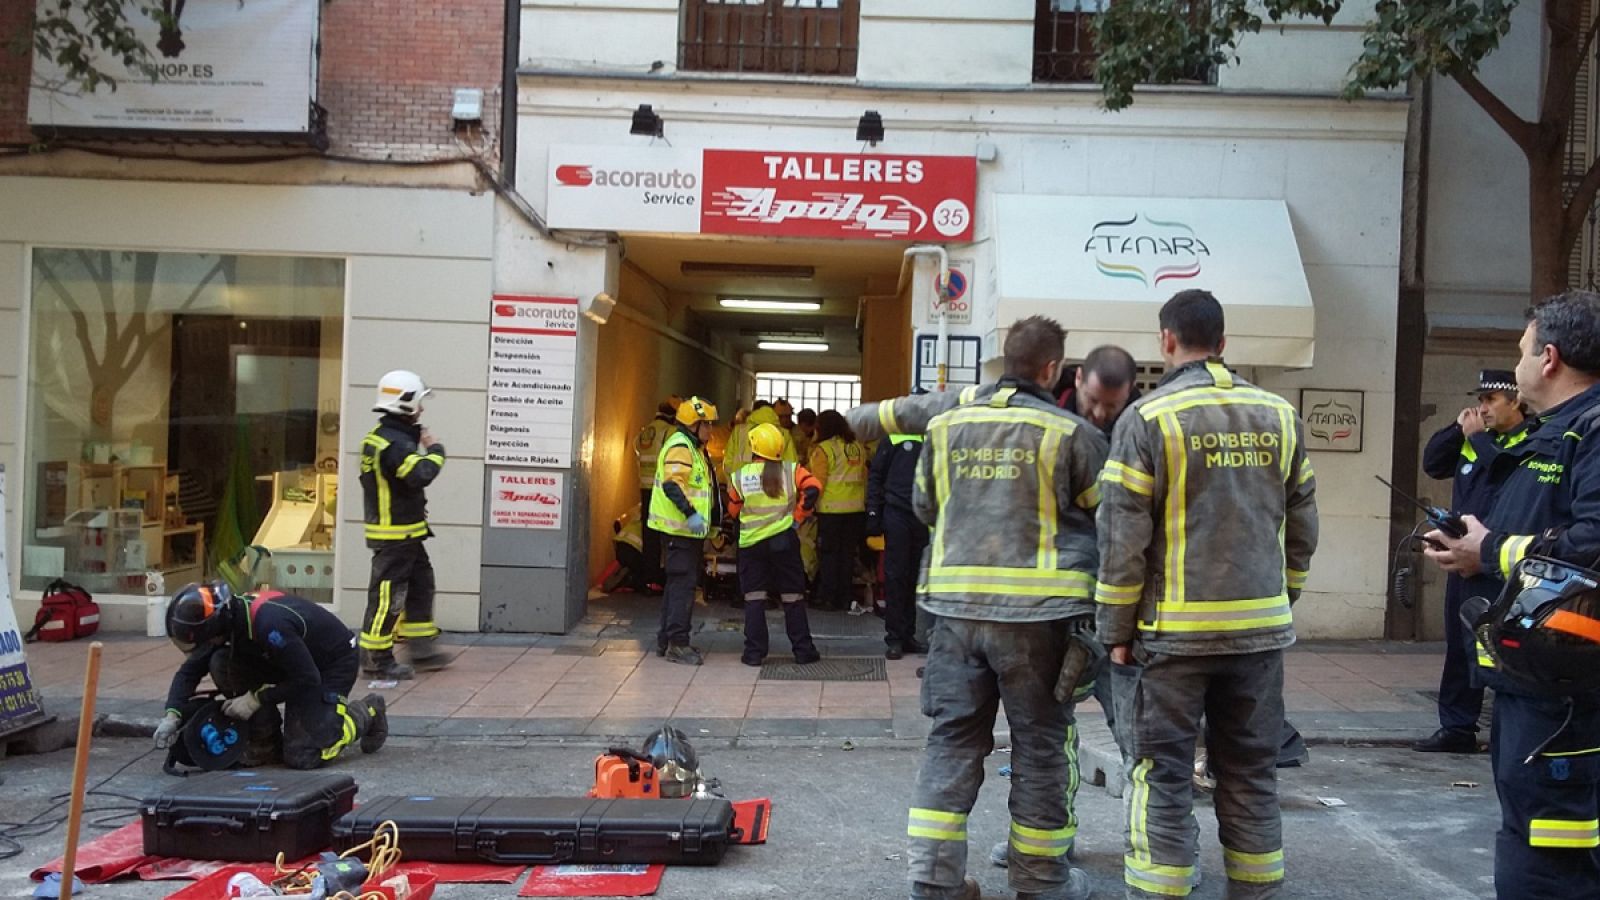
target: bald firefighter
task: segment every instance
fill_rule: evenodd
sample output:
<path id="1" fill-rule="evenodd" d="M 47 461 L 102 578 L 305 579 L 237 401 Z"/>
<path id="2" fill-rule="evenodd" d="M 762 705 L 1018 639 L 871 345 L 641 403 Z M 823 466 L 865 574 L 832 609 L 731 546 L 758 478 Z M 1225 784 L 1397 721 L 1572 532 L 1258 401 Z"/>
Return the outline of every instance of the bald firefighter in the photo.
<path id="1" fill-rule="evenodd" d="M 1079 900 L 1090 895 L 1087 875 L 1066 863 L 1076 828 L 1066 798 L 1074 772 L 1061 745 L 1072 707 L 1055 699 L 1055 687 L 1075 631 L 1088 629 L 1096 563 L 1094 512 L 1098 499 L 1097 478 L 1106 455 L 1106 437 L 1082 419 L 1057 407 L 1049 393 L 1063 362 L 1065 331 L 1054 321 L 1034 316 L 1014 324 L 1004 345 L 1006 375 L 986 400 L 958 407 L 932 419 L 916 476 L 912 507 L 932 531 L 930 551 L 923 567 L 921 605 L 936 616 L 922 688 L 922 707 L 934 718 L 908 819 L 911 897 L 977 899 L 978 883 L 966 877 L 967 821 L 984 776 L 984 759 L 993 749 L 993 728 L 999 703 L 1004 702 L 1012 733 L 1010 884 L 1019 897 Z"/>
<path id="2" fill-rule="evenodd" d="M 1294 642 L 1291 607 L 1304 586 L 1318 534 L 1314 474 L 1303 443 L 1303 425 L 1290 403 L 1233 375 L 1221 360 L 1225 342 L 1223 306 L 1207 291 L 1190 290 L 1175 295 L 1160 311 L 1160 345 L 1167 372 L 1157 388 L 1132 405 L 1115 427 L 1098 511 L 1100 566 L 1095 596 L 1099 637 L 1109 648 L 1132 759 L 1124 872 L 1128 898 L 1187 897 L 1195 880 L 1197 824 L 1193 813 L 1193 763 L 1203 715 L 1212 770 L 1216 777 L 1215 804 L 1230 899 L 1279 897 L 1285 873 L 1275 769 L 1283 724 L 1283 650 Z"/>

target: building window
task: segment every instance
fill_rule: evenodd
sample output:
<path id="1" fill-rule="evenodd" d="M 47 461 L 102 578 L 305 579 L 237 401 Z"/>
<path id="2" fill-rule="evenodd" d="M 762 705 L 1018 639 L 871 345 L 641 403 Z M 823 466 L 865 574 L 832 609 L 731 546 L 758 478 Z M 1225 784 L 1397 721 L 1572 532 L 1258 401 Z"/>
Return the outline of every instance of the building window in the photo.
<path id="1" fill-rule="evenodd" d="M 23 584 L 36 589 L 61 576 L 94 592 L 143 594 L 153 581 L 168 593 L 185 583 L 222 576 L 240 590 L 265 585 L 331 602 L 342 372 L 344 269 L 343 260 L 40 248 L 32 256 Z"/>
<path id="2" fill-rule="evenodd" d="M 854 76 L 857 66 L 860 0 L 684 0 L 680 27 L 679 68 L 691 71 L 807 75 Z"/>
<path id="3" fill-rule="evenodd" d="M 1036 0 L 1033 81 L 1040 83 L 1093 82 L 1097 54 L 1095 48 L 1095 17 L 1116 0 Z M 1202 22 L 1209 13 L 1209 3 L 1195 0 L 1188 5 L 1191 22 Z M 1212 69 L 1207 67 L 1192 73 L 1179 81 L 1206 84 L 1212 83 Z"/>
<path id="4" fill-rule="evenodd" d="M 756 397 L 774 402 L 781 399 L 787 400 L 796 412 L 808 408 L 821 412 L 827 410 L 846 411 L 861 403 L 861 382 L 857 375 L 823 375 L 792 373 L 758 373 Z"/>

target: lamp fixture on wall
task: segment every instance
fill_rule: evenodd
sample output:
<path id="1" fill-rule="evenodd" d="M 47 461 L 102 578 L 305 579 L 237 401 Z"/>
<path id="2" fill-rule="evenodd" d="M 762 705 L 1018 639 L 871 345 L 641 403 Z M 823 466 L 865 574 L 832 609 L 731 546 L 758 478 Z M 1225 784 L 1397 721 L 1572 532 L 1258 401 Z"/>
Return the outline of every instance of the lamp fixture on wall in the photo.
<path id="1" fill-rule="evenodd" d="M 865 142 L 874 146 L 885 138 L 885 129 L 882 117 L 878 111 L 868 110 L 863 113 L 858 122 L 855 136 L 857 141 Z"/>
<path id="2" fill-rule="evenodd" d="M 633 113 L 630 131 L 631 135 L 649 136 L 659 138 L 664 137 L 664 120 L 655 112 L 650 104 L 640 104 Z"/>

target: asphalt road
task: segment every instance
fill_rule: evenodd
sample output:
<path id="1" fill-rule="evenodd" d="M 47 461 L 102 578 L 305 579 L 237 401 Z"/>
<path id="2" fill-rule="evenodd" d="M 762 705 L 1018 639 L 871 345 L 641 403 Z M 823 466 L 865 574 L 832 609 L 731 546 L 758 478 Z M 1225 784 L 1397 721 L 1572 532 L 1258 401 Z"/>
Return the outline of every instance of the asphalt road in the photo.
<path id="1" fill-rule="evenodd" d="M 1493 896 L 1491 845 L 1498 814 L 1486 758 L 1423 756 L 1402 749 L 1314 748 L 1311 767 L 1286 771 L 1282 781 L 1290 896 L 1308 898 L 1425 897 L 1436 900 Z M 906 807 L 920 754 L 915 750 L 878 747 L 846 750 L 840 746 L 732 747 L 707 741 L 700 749 L 705 772 L 720 779 L 729 798 L 770 796 L 775 805 L 768 845 L 735 848 L 718 867 L 670 869 L 657 896 L 664 898 L 887 898 L 907 896 L 903 855 Z M 397 739 L 377 755 L 344 760 L 338 767 L 357 776 L 363 797 L 426 790 L 437 795 L 574 795 L 586 790 L 599 743 L 453 742 Z M 1079 864 L 1092 874 L 1098 897 L 1120 897 L 1122 803 L 1098 788 L 1086 787 L 1080 796 Z M 0 820 L 20 821 L 50 807 L 49 798 L 70 784 L 71 750 L 0 761 Z M 1006 780 L 995 773 L 1009 756 L 997 752 L 971 823 L 971 867 L 989 897 L 1011 897 L 1002 872 L 983 861 L 989 846 L 1006 835 Z M 22 856 L 0 862 L 0 897 L 31 896 L 27 872 L 61 853 L 64 827 L 28 841 Z M 105 789 L 138 796 L 180 783 L 161 774 L 156 754 L 138 760 Z M 1201 801 L 1205 881 L 1192 897 L 1221 898 L 1224 885 L 1210 802 Z M 146 741 L 101 739 L 92 753 L 91 784 L 146 752 Z M 164 896 L 170 885 L 121 882 L 92 888 L 92 898 L 152 898 Z M 444 898 L 513 897 L 515 887 L 452 885 Z M 1338 799 L 1345 805 L 1325 806 L 1318 798 Z M 97 798 L 91 806 L 127 801 Z"/>

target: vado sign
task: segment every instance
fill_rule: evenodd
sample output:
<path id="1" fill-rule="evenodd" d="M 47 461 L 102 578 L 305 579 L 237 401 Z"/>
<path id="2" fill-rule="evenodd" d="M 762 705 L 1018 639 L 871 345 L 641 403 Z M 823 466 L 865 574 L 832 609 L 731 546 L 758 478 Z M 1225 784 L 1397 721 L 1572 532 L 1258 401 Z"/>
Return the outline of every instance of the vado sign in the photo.
<path id="1" fill-rule="evenodd" d="M 820 153 L 793 151 L 700 150 L 569 146 L 554 146 L 550 152 L 548 215 L 550 225 L 562 228 L 789 237 L 948 241 L 971 240 L 977 179 L 974 157 Z"/>
<path id="2" fill-rule="evenodd" d="M 971 324 L 974 300 L 972 279 L 975 269 L 973 260 L 951 260 L 949 264 L 949 285 L 945 297 L 940 296 L 940 275 L 936 272 L 933 278 L 932 302 L 929 307 L 928 325 L 938 324 L 941 312 L 945 315 L 947 324 L 966 325 Z"/>

